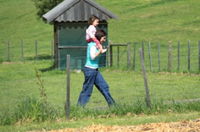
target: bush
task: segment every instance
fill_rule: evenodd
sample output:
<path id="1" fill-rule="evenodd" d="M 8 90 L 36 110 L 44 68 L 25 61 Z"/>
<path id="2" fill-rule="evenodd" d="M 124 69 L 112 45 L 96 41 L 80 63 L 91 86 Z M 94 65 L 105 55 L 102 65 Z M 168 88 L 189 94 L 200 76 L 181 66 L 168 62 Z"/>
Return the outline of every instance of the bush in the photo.
<path id="1" fill-rule="evenodd" d="M 19 121 L 23 121 L 28 119 L 29 120 L 36 121 L 41 122 L 39 121 L 51 120 L 56 119 L 58 117 L 59 113 L 54 107 L 47 102 L 43 100 L 35 99 L 37 98 L 26 97 L 25 99 L 21 101 L 21 102 L 17 107 L 15 113 L 16 119 Z"/>
<path id="2" fill-rule="evenodd" d="M 11 112 L 3 112 L 2 116 L 1 114 L 0 117 L 0 125 L 9 125 L 13 124 L 17 122 L 24 122 L 28 121 L 35 122 L 41 122 L 47 120 L 54 120 L 58 118 L 60 113 L 57 109 L 55 109 L 53 105 L 50 104 L 46 101 L 38 99 L 31 97 L 25 97 L 24 99 L 20 101 L 20 102 L 16 107 L 14 110 L 14 111 L 11 115 Z"/>

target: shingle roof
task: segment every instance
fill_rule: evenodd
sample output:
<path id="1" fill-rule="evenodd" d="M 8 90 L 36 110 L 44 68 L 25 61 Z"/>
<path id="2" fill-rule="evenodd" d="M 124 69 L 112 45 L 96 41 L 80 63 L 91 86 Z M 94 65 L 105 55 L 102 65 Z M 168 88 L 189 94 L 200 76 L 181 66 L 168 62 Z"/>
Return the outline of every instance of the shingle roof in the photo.
<path id="1" fill-rule="evenodd" d="M 69 22 L 76 21 L 74 22 L 83 21 L 87 21 L 91 15 L 94 15 L 100 18 L 100 20 L 107 20 L 112 18 L 115 19 L 118 17 L 106 9 L 96 3 L 91 0 L 65 0 L 59 4 L 51 10 L 42 16 L 49 23 L 54 21 L 61 22 Z"/>

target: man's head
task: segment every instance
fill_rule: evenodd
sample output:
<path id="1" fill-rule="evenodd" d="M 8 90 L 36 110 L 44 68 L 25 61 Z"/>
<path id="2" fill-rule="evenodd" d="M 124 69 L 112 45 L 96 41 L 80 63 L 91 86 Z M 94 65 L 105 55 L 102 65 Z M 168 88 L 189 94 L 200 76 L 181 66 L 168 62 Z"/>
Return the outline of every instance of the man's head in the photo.
<path id="1" fill-rule="evenodd" d="M 102 43 L 106 41 L 106 32 L 103 30 L 97 30 L 95 34 L 95 36 L 97 39 L 97 41 L 98 39 L 100 43 Z"/>

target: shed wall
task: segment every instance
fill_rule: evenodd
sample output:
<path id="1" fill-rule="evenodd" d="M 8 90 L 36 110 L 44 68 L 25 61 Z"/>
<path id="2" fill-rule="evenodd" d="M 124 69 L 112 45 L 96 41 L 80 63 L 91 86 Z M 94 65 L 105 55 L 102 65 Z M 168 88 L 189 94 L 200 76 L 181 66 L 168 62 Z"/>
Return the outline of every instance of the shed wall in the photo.
<path id="1" fill-rule="evenodd" d="M 88 26 L 87 22 L 81 22 L 77 23 L 61 23 L 59 24 L 57 29 L 58 45 L 58 68 L 61 69 L 65 69 L 66 65 L 66 55 L 69 54 L 70 54 L 71 58 L 71 69 L 81 69 L 84 67 L 86 59 L 86 51 L 87 43 L 85 39 L 85 30 L 86 30 Z M 103 54 L 100 59 L 100 66 L 106 66 L 106 54 Z M 107 24 L 108 23 L 102 23 L 98 26 L 100 30 L 101 29 L 103 29 L 108 35 Z M 102 45 L 106 46 L 108 45 L 108 41 L 107 41 Z"/>

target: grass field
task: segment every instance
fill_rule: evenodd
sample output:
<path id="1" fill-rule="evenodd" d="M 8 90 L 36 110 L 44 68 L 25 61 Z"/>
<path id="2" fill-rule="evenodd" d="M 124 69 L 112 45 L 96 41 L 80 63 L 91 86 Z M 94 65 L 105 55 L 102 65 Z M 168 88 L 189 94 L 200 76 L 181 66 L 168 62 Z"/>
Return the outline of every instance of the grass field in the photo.
<path id="1" fill-rule="evenodd" d="M 154 69 L 158 70 L 157 57 L 157 44 L 160 43 L 161 53 L 161 69 L 166 71 L 168 41 L 172 41 L 173 53 L 173 71 L 177 71 L 177 44 L 180 40 L 181 48 L 181 66 L 180 68 L 182 72 L 187 72 L 187 46 L 188 40 L 190 40 L 191 46 L 191 71 L 196 73 L 199 69 L 198 64 L 198 44 L 200 31 L 198 22 L 200 21 L 199 12 L 198 13 L 200 2 L 197 0 L 174 0 L 176 1 L 168 0 L 126 0 L 122 2 L 120 1 L 109 1 L 97 0 L 97 2 L 117 15 L 120 19 L 116 20 L 109 20 L 109 38 L 113 43 L 117 43 L 138 42 L 137 51 L 141 46 L 141 42 L 145 41 L 146 57 L 148 59 L 148 43 L 151 42 L 153 63 Z M 35 55 L 35 40 L 38 40 L 38 53 L 41 58 L 49 58 L 52 54 L 52 46 L 51 42 L 53 38 L 53 26 L 42 22 L 36 15 L 36 10 L 33 3 L 29 0 L 13 1 L 14 0 L 5 1 L 1 0 L 0 9 L 0 29 L 1 27 L 0 36 L 0 62 L 7 60 L 7 43 L 10 42 L 10 55 L 11 61 L 21 61 L 21 40 L 23 40 L 24 50 L 24 57 L 28 60 L 32 59 Z M 147 60 L 147 65 L 150 65 Z M 124 65 L 126 63 L 121 61 Z"/>
<path id="2" fill-rule="evenodd" d="M 52 61 L 43 61 L 20 63 L 5 63 L 0 65 L 0 73 L 1 83 L 0 87 L 1 91 L 0 96 L 1 97 L 0 104 L 1 105 L 0 110 L 2 113 L 7 112 L 13 113 L 15 111 L 17 104 L 20 104 L 23 99 L 27 97 L 34 97 L 39 98 L 40 94 L 40 90 L 41 85 L 38 85 L 38 79 L 36 75 L 35 69 L 40 70 L 47 68 L 52 65 Z M 176 100 L 198 99 L 200 90 L 199 87 L 200 77 L 198 74 L 176 73 L 166 73 L 148 73 L 148 78 L 150 90 L 150 95 L 152 100 L 152 104 L 159 104 L 165 102 Z M 145 92 L 144 87 L 143 78 L 140 72 L 136 72 L 124 70 L 108 69 L 102 69 L 102 73 L 105 78 L 109 84 L 111 92 L 114 98 L 118 104 L 135 105 L 141 104 L 142 107 L 145 106 Z M 52 104 L 57 107 L 57 109 L 64 113 L 64 107 L 66 96 L 66 75 L 65 71 L 55 70 L 51 70 L 53 71 L 40 72 L 42 83 L 44 87 L 47 94 L 47 100 Z M 83 73 L 78 73 L 72 72 L 71 77 L 71 105 L 74 106 L 76 105 L 78 97 L 82 87 L 83 79 Z M 88 109 L 107 109 L 107 105 L 104 99 L 100 93 L 94 88 L 93 94 L 87 106 Z M 81 113 L 76 113 L 76 108 L 74 112 L 72 109 L 73 116 L 74 115 L 82 117 Z M 198 104 L 196 107 L 198 108 Z M 96 115 L 95 113 L 92 114 Z"/>
<path id="3" fill-rule="evenodd" d="M 181 65 L 182 72 L 176 73 L 161 72 L 155 73 L 148 72 L 148 79 L 151 99 L 153 104 L 176 100 L 198 99 L 200 91 L 200 77 L 198 73 L 198 53 L 197 44 L 200 32 L 200 23 L 199 11 L 200 1 L 194 0 L 123 0 L 123 2 L 119 0 L 111 1 L 97 0 L 98 3 L 107 8 L 117 15 L 119 20 L 109 20 L 109 39 L 114 43 L 140 42 L 142 41 L 146 42 L 145 49 L 147 51 L 147 45 L 150 40 L 152 43 L 152 51 L 154 71 L 158 72 L 157 57 L 157 43 L 161 43 L 161 54 L 162 58 L 161 63 L 162 71 L 167 71 L 167 42 L 171 40 L 175 48 L 179 39 L 183 47 L 181 57 Z M 51 52 L 51 42 L 53 34 L 53 29 L 52 25 L 45 24 L 41 20 L 37 19 L 36 10 L 33 4 L 30 0 L 22 0 L 18 1 L 12 0 L 0 0 L 0 68 L 0 116 L 6 113 L 11 113 L 15 112 L 17 106 L 27 96 L 39 98 L 41 85 L 38 85 L 38 80 L 35 70 L 39 71 L 51 67 L 53 62 L 50 60 Z M 146 123 L 146 118 L 150 118 L 148 122 L 173 121 L 176 113 L 172 113 L 171 116 L 161 114 L 171 113 L 171 106 L 166 108 L 160 112 L 159 110 L 161 105 L 155 108 L 150 114 L 155 114 L 158 110 L 160 115 L 154 117 L 148 115 L 148 110 L 142 110 L 145 106 L 145 94 L 142 75 L 139 70 L 135 72 L 131 70 L 126 70 L 126 62 L 120 60 L 120 68 L 116 68 L 116 49 L 114 49 L 114 57 L 115 68 L 105 68 L 101 70 L 103 75 L 109 84 L 111 93 L 118 104 L 129 104 L 137 107 L 141 105 L 140 114 L 145 114 L 145 116 L 132 118 L 118 116 L 104 124 L 116 124 L 120 122 L 125 124 L 133 124 Z M 47 100 L 57 108 L 62 114 L 60 118 L 64 118 L 64 107 L 66 91 L 66 71 L 54 70 L 43 72 L 39 72 L 45 89 L 47 94 Z M 69 123 L 63 121 L 50 128 L 77 127 L 81 124 L 86 125 L 93 123 L 103 123 L 106 119 L 100 118 L 97 120 L 93 119 L 87 123 L 83 120 L 90 118 L 90 113 L 78 113 L 75 109 L 72 113 L 76 120 Z M 92 119 L 97 117 L 99 111 L 96 112 L 95 109 L 104 109 L 108 110 L 99 114 L 106 114 L 109 110 L 105 101 L 98 91 L 94 89 L 93 94 L 87 106 L 88 109 L 92 111 L 91 116 L 95 115 Z M 75 107 L 84 78 L 82 73 L 71 72 L 71 105 Z M 181 107 L 178 104 L 173 112 L 192 112 L 191 113 L 177 115 L 177 119 L 191 119 L 199 117 L 199 103 L 197 102 L 194 106 L 190 105 Z M 0 131 L 15 130 L 23 131 L 36 129 L 47 128 L 52 123 L 46 122 L 42 124 L 35 124 L 31 122 L 30 124 L 21 125 L 5 126 L 0 127 Z M 191 61 L 193 74 L 187 71 L 187 43 L 190 39 L 192 45 L 191 52 L 192 59 Z M 43 60 L 34 61 L 34 41 L 38 40 L 39 54 Z M 7 41 L 11 41 L 11 62 L 5 62 L 6 54 L 7 50 L 6 45 Z M 24 50 L 26 59 L 25 63 L 20 61 L 20 45 L 22 39 L 24 42 Z M 126 49 L 121 49 L 120 59 L 126 59 Z M 173 71 L 177 72 L 177 58 L 174 57 L 173 62 L 174 66 Z M 139 57 L 137 52 L 137 64 L 136 68 L 140 69 Z M 149 62 L 146 61 L 147 70 L 149 71 Z M 128 111 L 121 109 L 122 115 Z M 176 55 L 176 49 L 174 48 L 173 54 Z M 145 58 L 149 58 L 146 51 Z M 123 122 L 129 118 L 130 122 Z M 142 46 L 138 45 L 137 51 Z M 184 108 L 182 111 L 177 107 Z M 79 116 L 84 118 L 79 120 Z M 115 108 L 113 111 L 116 112 Z"/>
<path id="4" fill-rule="evenodd" d="M 144 0 L 125 0 L 122 2 L 118 0 L 114 1 L 95 0 L 100 4 L 111 11 L 116 14 L 120 18 L 117 20 L 113 20 L 109 21 L 109 39 L 116 43 L 120 42 L 124 42 L 131 41 L 131 42 L 144 40 L 149 41 L 163 42 L 167 42 L 170 40 L 176 42 L 179 40 L 186 43 L 189 39 L 190 40 L 195 42 L 199 40 L 200 27 L 199 22 L 200 22 L 199 11 L 198 13 L 200 2 L 197 0 Z M 1 36 L 0 40 L 3 41 L 10 40 L 16 44 L 17 44 L 20 39 L 24 39 L 28 43 L 34 42 L 36 39 L 48 43 L 52 38 L 52 33 L 53 27 L 38 20 L 35 14 L 36 10 L 33 3 L 29 0 L 14 1 L 14 0 L 5 1 L 1 0 L 0 3 L 1 10 L 0 11 L 1 20 L 0 25 L 1 30 L 0 32 Z M 49 44 L 43 44 L 47 46 Z"/>

